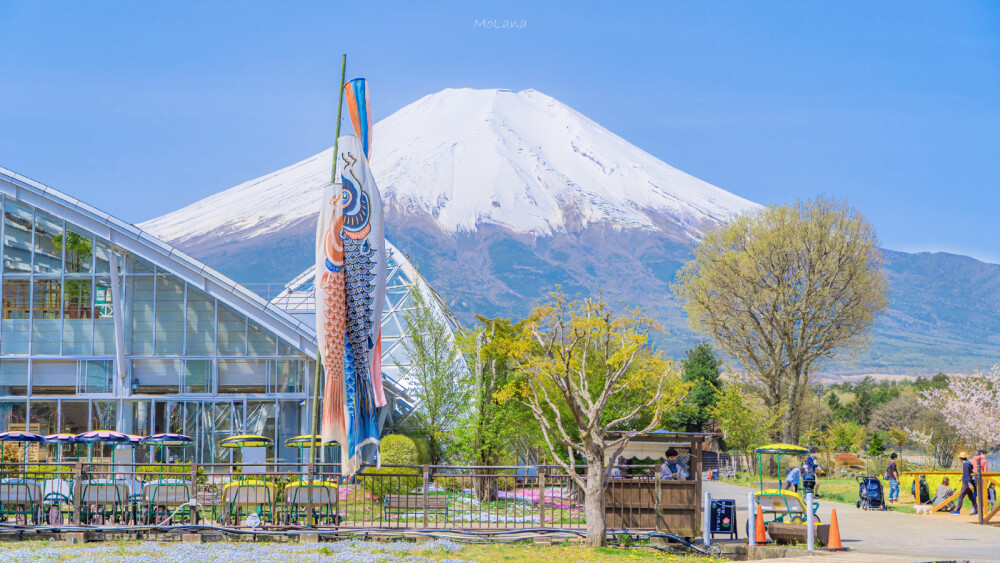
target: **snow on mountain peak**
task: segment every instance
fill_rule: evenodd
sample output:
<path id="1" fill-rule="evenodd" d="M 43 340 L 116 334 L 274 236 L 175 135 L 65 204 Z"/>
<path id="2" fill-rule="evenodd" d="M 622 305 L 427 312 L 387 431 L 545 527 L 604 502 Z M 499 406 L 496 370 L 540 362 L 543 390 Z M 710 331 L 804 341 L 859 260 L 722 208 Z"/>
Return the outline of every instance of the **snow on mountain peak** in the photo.
<path id="1" fill-rule="evenodd" d="M 670 215 L 690 237 L 698 237 L 702 223 L 715 223 L 757 205 L 677 170 L 631 144 L 566 105 L 536 90 L 465 89 L 448 89 L 421 98 L 374 125 L 371 168 L 387 205 L 405 213 L 430 213 L 445 232 L 473 231 L 481 224 L 496 224 L 516 231 L 546 235 L 605 221 L 621 228 L 658 229 L 653 215 Z M 219 193 L 141 225 L 144 229 L 175 243 L 210 233 L 226 233 L 243 239 L 275 231 L 317 213 L 321 187 L 329 181 L 332 148 L 306 160 Z"/>

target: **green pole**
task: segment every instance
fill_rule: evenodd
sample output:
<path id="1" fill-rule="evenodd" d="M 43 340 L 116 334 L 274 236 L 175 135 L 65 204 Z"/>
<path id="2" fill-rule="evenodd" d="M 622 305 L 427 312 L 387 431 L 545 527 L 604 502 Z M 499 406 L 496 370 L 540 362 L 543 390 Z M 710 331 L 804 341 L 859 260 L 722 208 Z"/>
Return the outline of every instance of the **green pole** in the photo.
<path id="1" fill-rule="evenodd" d="M 315 438 L 318 434 L 319 418 L 319 392 L 322 356 L 319 350 L 319 342 L 317 342 L 316 366 L 314 376 L 313 390 L 308 473 L 308 526 L 314 525 L 313 511 L 313 489 L 315 462 L 316 442 Z M 337 116 L 335 131 L 335 139 L 333 155 L 333 164 L 331 172 L 331 184 L 336 184 L 336 172 L 338 156 L 338 146 L 342 113 L 342 106 L 346 66 L 346 54 L 343 54 L 340 81 L 338 85 L 339 90 Z"/>

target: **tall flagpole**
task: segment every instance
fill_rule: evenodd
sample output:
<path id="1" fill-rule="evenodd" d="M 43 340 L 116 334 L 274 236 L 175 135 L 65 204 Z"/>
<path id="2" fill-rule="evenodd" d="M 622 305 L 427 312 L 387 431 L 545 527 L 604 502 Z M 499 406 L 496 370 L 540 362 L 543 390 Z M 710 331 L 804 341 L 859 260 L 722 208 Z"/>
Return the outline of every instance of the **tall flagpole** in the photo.
<path id="1" fill-rule="evenodd" d="M 308 526 L 314 525 L 313 502 L 313 488 L 315 463 L 316 457 L 315 453 L 319 422 L 319 394 L 321 367 L 321 359 L 320 344 L 317 340 L 316 365 L 313 386 L 312 409 L 310 440 L 310 453 L 308 470 L 309 476 L 308 488 L 309 508 L 308 515 L 309 519 Z M 340 81 L 338 85 L 339 94 L 338 103 L 335 140 L 333 154 L 333 164 L 331 172 L 331 184 L 336 184 L 336 172 L 338 156 L 338 147 L 342 114 L 342 107 L 346 67 L 346 54 L 343 54 Z M 314 292 L 316 286 L 314 281 Z"/>

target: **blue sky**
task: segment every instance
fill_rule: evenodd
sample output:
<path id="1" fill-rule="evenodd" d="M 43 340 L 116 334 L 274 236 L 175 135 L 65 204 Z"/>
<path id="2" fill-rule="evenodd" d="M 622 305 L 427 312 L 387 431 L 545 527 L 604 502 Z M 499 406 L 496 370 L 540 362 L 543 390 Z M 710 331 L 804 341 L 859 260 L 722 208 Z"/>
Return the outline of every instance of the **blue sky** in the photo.
<path id="1" fill-rule="evenodd" d="M 376 120 L 424 95 L 448 87 L 533 88 L 554 96 L 673 166 L 762 204 L 820 196 L 849 200 L 873 221 L 886 247 L 908 251 L 943 250 L 1000 262 L 1000 2 L 689 2 L 635 3 L 623 8 L 610 3 L 482 3 L 198 2 L 0 2 L 0 165 L 57 188 L 132 222 L 139 222 L 302 159 L 332 144 L 340 53 L 348 52 L 348 75 L 369 77 Z M 475 20 L 516 21 L 518 29 L 482 29 Z"/>

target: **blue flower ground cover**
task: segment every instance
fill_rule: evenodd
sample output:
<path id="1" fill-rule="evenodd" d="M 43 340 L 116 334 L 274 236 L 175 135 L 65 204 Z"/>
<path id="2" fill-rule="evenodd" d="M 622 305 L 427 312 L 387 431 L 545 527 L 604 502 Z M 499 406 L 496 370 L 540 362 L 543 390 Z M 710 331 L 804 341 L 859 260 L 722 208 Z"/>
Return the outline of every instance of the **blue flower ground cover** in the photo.
<path id="1" fill-rule="evenodd" d="M 316 545 L 284 544 L 280 543 L 220 542 L 200 544 L 185 544 L 178 542 L 119 542 L 104 544 L 69 545 L 53 542 L 12 543 L 0 546 L 0 563 L 17 562 L 88 562 L 111 563 L 148 563 L 194 561 L 201 563 L 273 563 L 342 561 L 347 562 L 422 562 L 431 560 L 420 555 L 430 552 L 440 554 L 458 551 L 462 547 L 445 539 L 420 544 L 405 542 L 372 542 L 346 540 Z"/>

